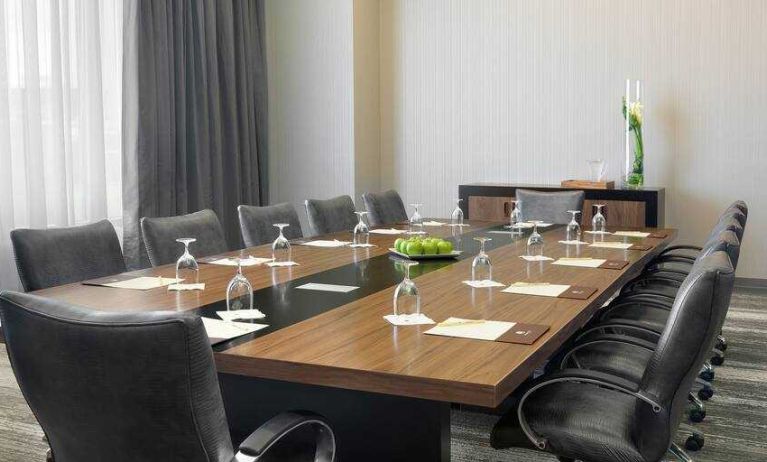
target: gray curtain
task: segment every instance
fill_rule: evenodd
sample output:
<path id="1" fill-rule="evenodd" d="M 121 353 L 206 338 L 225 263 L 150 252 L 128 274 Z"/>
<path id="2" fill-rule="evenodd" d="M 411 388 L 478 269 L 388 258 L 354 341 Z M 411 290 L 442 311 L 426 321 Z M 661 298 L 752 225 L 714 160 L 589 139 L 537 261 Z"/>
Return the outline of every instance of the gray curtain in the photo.
<path id="1" fill-rule="evenodd" d="M 146 266 L 146 256 L 140 241 L 139 218 L 145 216 L 172 216 L 210 208 L 217 213 L 225 229 L 227 240 L 232 249 L 240 245 L 236 206 L 240 204 L 267 204 L 266 73 L 263 27 L 263 0 L 125 0 L 124 9 L 123 110 L 123 162 L 124 252 L 131 268 Z"/>

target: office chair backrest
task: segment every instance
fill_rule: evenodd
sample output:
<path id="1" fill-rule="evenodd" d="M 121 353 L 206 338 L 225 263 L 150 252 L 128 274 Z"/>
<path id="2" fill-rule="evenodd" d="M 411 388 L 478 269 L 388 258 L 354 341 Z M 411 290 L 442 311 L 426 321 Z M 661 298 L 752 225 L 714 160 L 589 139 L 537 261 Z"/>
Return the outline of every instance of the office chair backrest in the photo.
<path id="1" fill-rule="evenodd" d="M 16 260 L 17 268 L 24 291 L 32 291 L 79 281 L 121 273 L 126 271 L 123 255 L 117 235 L 112 224 L 107 219 L 92 224 L 63 228 L 39 229 L 18 229 L 11 231 L 10 236 Z"/>
<path id="2" fill-rule="evenodd" d="M 183 245 L 175 241 L 179 238 L 195 238 L 196 242 L 189 245 L 190 251 L 197 258 L 227 252 L 228 248 L 223 229 L 215 212 L 208 209 L 184 215 L 171 217 L 144 217 L 140 220 L 143 241 L 151 264 L 155 267 L 176 262 L 183 252 Z"/>
<path id="3" fill-rule="evenodd" d="M 522 217 L 524 221 L 537 220 L 557 224 L 566 224 L 570 222 L 572 216 L 566 211 L 571 210 L 583 210 L 583 206 L 585 195 L 584 191 L 573 191 L 543 192 L 531 190 L 517 189 L 515 194 Z"/>
<path id="4" fill-rule="evenodd" d="M 730 209 L 737 209 L 743 213 L 746 217 L 748 214 L 748 207 L 746 202 L 742 200 L 736 200 L 727 208 Z"/>
<path id="5" fill-rule="evenodd" d="M 246 247 L 252 247 L 273 242 L 279 234 L 279 229 L 273 224 L 286 223 L 290 225 L 284 228 L 283 234 L 288 239 L 294 239 L 303 237 L 300 221 L 293 205 L 289 203 L 283 203 L 270 206 L 256 206 L 242 205 L 238 206 L 238 214 L 243 241 Z"/>
<path id="6" fill-rule="evenodd" d="M 50 299 L 5 291 L 0 296 L 0 310 L 9 358 L 22 392 L 48 438 L 56 462 L 134 462 L 166 462 L 172 460 L 208 462 L 230 462 L 234 456 L 212 354 L 207 335 L 199 318 L 172 312 L 119 313 L 95 312 Z"/>
<path id="7" fill-rule="evenodd" d="M 721 216 L 719 222 L 729 222 L 734 220 L 744 229 L 747 221 L 747 216 L 740 209 L 734 208 L 730 208 L 725 211 Z"/>
<path id="8" fill-rule="evenodd" d="M 408 220 L 406 209 L 400 196 L 396 190 L 389 190 L 381 193 L 373 193 L 367 192 L 362 195 L 363 201 L 368 213 L 367 218 L 371 226 L 379 226 Z"/>
<path id="9" fill-rule="evenodd" d="M 661 405 L 662 410 L 657 413 L 644 402 L 638 401 L 636 407 L 638 419 L 633 436 L 638 446 L 647 460 L 660 460 L 670 444 L 687 403 L 687 396 L 704 361 L 711 353 L 711 349 L 724 321 L 733 287 L 734 272 L 726 253 L 720 251 L 698 260 L 680 288 L 663 333 L 649 362 L 640 384 L 639 391 Z M 656 428 L 662 431 L 647 432 L 646 428 Z"/>
<path id="10" fill-rule="evenodd" d="M 305 203 L 309 224 L 314 235 L 327 234 L 347 230 L 351 232 L 358 222 L 355 213 L 355 207 L 351 197 L 347 195 L 343 195 L 327 200 L 307 199 Z"/>
<path id="11" fill-rule="evenodd" d="M 729 230 L 725 230 L 720 232 L 718 236 L 709 239 L 704 245 L 697 259 L 701 259 L 718 251 L 724 251 L 729 257 L 734 269 L 737 269 L 738 259 L 739 261 L 740 243 L 735 232 Z"/>

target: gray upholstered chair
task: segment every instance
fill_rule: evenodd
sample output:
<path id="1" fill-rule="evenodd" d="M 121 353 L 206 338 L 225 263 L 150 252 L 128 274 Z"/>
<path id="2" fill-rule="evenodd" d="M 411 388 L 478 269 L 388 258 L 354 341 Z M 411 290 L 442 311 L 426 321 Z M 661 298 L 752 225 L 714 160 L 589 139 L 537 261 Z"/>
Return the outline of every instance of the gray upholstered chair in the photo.
<path id="1" fill-rule="evenodd" d="M 396 190 L 389 190 L 381 193 L 372 193 L 368 192 L 363 194 L 362 198 L 368 213 L 367 217 L 371 226 L 379 226 L 408 220 L 406 209 L 400 196 Z"/>
<path id="2" fill-rule="evenodd" d="M 330 199 L 325 200 L 309 199 L 305 201 L 305 207 L 310 227 L 314 235 L 318 235 L 331 233 L 348 230 L 351 231 L 356 225 L 358 221 L 355 214 L 355 207 L 351 197 L 347 195 L 343 195 Z"/>
<path id="3" fill-rule="evenodd" d="M 185 215 L 170 217 L 144 217 L 140 220 L 143 241 L 152 266 L 159 266 L 175 262 L 183 252 L 183 246 L 175 241 L 179 238 L 195 238 L 196 242 L 190 244 L 190 252 L 196 257 L 203 257 L 227 252 L 228 248 L 223 229 L 216 214 L 212 210 L 207 209 Z"/>
<path id="4" fill-rule="evenodd" d="M 277 415 L 258 429 L 240 445 L 238 455 L 233 449 L 212 352 L 206 332 L 199 317 L 177 312 L 152 312 L 130 313 L 96 312 L 51 299 L 5 291 L 0 296 L 0 313 L 11 365 L 22 392 L 44 432 L 57 462 L 145 462 L 190 461 L 209 462 L 268 461 L 333 461 L 336 443 L 331 428 L 321 416 L 305 412 L 289 412 Z M 294 429 L 301 429 L 300 447 L 310 453 L 295 453 Z M 306 445 L 307 432 L 312 437 Z"/>
<path id="5" fill-rule="evenodd" d="M 113 226 L 107 219 L 92 224 L 63 228 L 39 229 L 18 229 L 11 231 L 10 235 L 20 279 L 25 291 L 32 291 L 79 281 L 121 273 L 127 271 L 118 238 Z"/>
<path id="6" fill-rule="evenodd" d="M 239 220 L 243 241 L 246 247 L 252 247 L 273 242 L 279 234 L 279 230 L 273 225 L 279 223 L 286 223 L 290 225 L 284 229 L 283 234 L 287 239 L 295 239 L 303 237 L 301 226 L 298 216 L 292 204 L 288 203 L 283 203 L 270 206 L 256 206 L 242 205 L 238 206 Z"/>
<path id="7" fill-rule="evenodd" d="M 582 211 L 585 195 L 584 191 L 572 191 L 544 192 L 522 189 L 517 189 L 515 195 L 523 220 L 527 221 L 536 220 L 557 224 L 567 224 L 571 219 L 571 215 L 566 212 L 569 210 L 578 210 Z"/>
<path id="8" fill-rule="evenodd" d="M 593 462 L 658 462 L 667 451 L 684 454 L 673 441 L 687 403 L 688 393 L 715 340 L 729 304 L 735 274 L 725 253 L 718 252 L 702 259 L 686 279 L 672 308 L 669 319 L 638 381 L 596 370 L 564 369 L 542 377 L 520 391 L 515 408 L 497 423 L 491 434 L 491 443 L 494 448 L 525 447 L 550 452 L 565 460 L 587 460 Z"/>

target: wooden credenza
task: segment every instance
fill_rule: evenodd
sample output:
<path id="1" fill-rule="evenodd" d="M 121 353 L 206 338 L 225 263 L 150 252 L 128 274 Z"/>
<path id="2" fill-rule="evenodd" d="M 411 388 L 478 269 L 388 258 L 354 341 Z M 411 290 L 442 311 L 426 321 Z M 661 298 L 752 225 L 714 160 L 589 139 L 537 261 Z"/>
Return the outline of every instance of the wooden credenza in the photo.
<path id="1" fill-rule="evenodd" d="M 593 203 L 605 204 L 604 212 L 610 225 L 629 227 L 664 227 L 665 188 L 646 188 L 637 189 L 585 189 L 585 198 L 582 223 L 589 223 L 593 215 Z M 565 188 L 558 186 L 490 183 L 474 183 L 459 186 L 459 197 L 463 200 L 461 206 L 467 219 L 501 221 L 509 218 L 511 207 L 511 201 L 515 200 L 516 188 L 550 192 L 555 191 L 573 190 L 573 188 Z"/>

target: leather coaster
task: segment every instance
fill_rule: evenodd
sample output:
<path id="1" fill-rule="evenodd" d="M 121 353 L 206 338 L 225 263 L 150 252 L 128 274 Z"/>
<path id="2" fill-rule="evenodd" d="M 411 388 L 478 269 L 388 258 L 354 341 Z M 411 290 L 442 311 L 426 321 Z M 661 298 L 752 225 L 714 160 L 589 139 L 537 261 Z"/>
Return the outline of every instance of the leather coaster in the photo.
<path id="1" fill-rule="evenodd" d="M 574 299 L 579 300 L 586 300 L 592 296 L 597 290 L 596 288 L 587 287 L 579 286 L 571 286 L 571 287 L 558 296 L 558 298 Z"/>
<path id="2" fill-rule="evenodd" d="M 603 264 L 598 267 L 604 269 L 609 269 L 620 270 L 626 267 L 630 262 L 623 260 L 606 260 Z"/>
<path id="3" fill-rule="evenodd" d="M 110 284 L 124 281 L 142 276 L 130 275 L 122 275 L 117 275 L 99 278 L 83 281 L 80 283 L 83 285 L 99 286 L 103 286 L 106 284 Z"/>
<path id="4" fill-rule="evenodd" d="M 648 251 L 652 248 L 652 246 L 645 244 L 633 244 L 628 250 Z"/>
<path id="5" fill-rule="evenodd" d="M 539 338 L 548 331 L 550 327 L 546 325 L 535 324 L 517 323 L 511 329 L 495 340 L 501 342 L 518 344 L 531 345 Z"/>
<path id="6" fill-rule="evenodd" d="M 652 233 L 648 236 L 649 238 L 660 239 L 665 239 L 668 235 L 667 233 L 663 232 L 655 232 L 657 233 Z"/>

